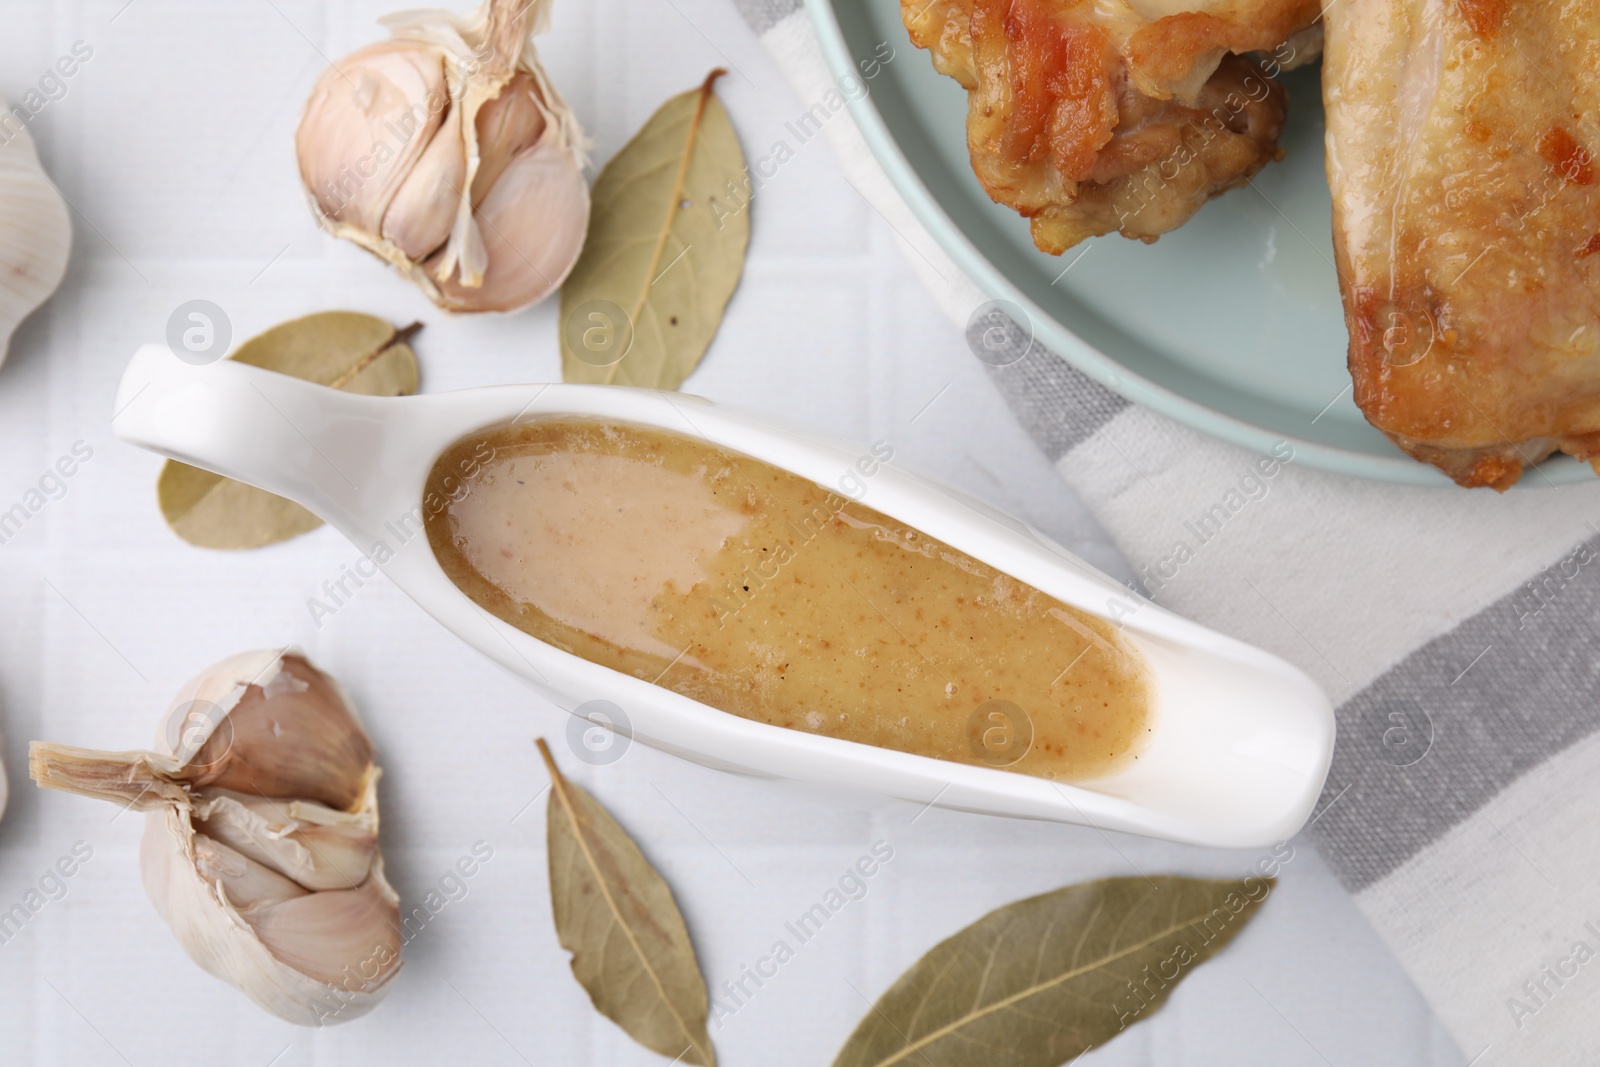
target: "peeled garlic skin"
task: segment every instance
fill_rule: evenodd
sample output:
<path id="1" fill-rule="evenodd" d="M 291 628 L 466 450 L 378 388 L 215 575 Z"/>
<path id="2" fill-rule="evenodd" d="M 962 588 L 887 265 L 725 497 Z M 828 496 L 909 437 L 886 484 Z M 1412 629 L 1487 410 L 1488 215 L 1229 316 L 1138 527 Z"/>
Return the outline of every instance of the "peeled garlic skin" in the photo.
<path id="1" fill-rule="evenodd" d="M 30 131 L 13 120 L 0 127 L 0 363 L 6 358 L 11 337 L 22 320 L 52 295 L 64 277 L 71 246 L 71 223 L 67 205 L 43 171 Z M 0 812 L 4 807 L 5 782 L 0 770 Z M 4 115 L 8 106 L 0 99 L 0 116 Z"/>
<path id="2" fill-rule="evenodd" d="M 487 262 L 482 286 L 468 287 L 455 280 L 437 281 L 441 306 L 453 311 L 510 311 L 542 299 L 560 286 L 575 265 L 586 238 L 590 188 L 552 139 L 525 150 L 510 160 L 476 211 Z M 429 260 L 424 269 L 436 274 L 440 256 Z"/>
<path id="3" fill-rule="evenodd" d="M 295 139 L 302 177 L 320 226 L 388 261 L 446 311 L 515 311 L 548 296 L 574 267 L 588 228 L 589 198 L 583 171 L 583 135 L 572 112 L 541 70 L 528 28 L 541 29 L 548 20 L 549 0 L 486 0 L 475 14 L 464 16 L 448 11 L 406 11 L 384 19 L 394 39 L 356 52 L 324 74 L 308 101 Z M 409 48 L 418 69 L 441 57 L 449 92 L 448 106 L 424 147 L 393 155 L 384 165 L 385 189 L 358 193 L 361 202 L 353 209 L 342 192 L 328 194 L 380 142 L 393 117 L 413 113 L 437 96 L 420 82 L 406 85 L 398 77 L 386 83 L 405 93 L 352 92 L 345 80 L 366 70 L 378 48 L 386 63 Z M 548 189 L 530 190 L 533 180 L 550 184 Z"/>

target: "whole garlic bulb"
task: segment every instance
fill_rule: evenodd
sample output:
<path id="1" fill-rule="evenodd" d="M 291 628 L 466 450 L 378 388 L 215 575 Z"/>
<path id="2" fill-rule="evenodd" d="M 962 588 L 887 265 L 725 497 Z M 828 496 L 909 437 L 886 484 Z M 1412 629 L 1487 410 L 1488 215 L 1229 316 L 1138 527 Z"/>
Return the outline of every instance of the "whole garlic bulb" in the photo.
<path id="1" fill-rule="evenodd" d="M 586 237 L 590 203 L 583 167 L 583 135 L 572 110 L 553 87 L 540 64 L 531 36 L 546 27 L 550 0 L 487 0 L 471 17 L 438 10 L 405 12 L 383 19 L 393 38 L 351 54 L 329 68 L 311 93 L 295 137 L 301 177 L 320 226 L 379 255 L 422 288 L 438 306 L 454 311 L 512 311 L 538 301 L 558 287 L 576 263 Z"/>
<path id="2" fill-rule="evenodd" d="M 22 321 L 53 294 L 63 279 L 70 252 L 72 229 L 67 205 L 44 171 L 28 129 L 11 121 L 0 125 L 0 363 L 7 356 L 11 336 Z M 0 115 L 6 115 L 6 104 L 0 99 Z"/>
<path id="3" fill-rule="evenodd" d="M 208 972 L 237 986 L 264 1008 L 293 1023 L 316 1027 L 355 1018 L 375 1006 L 402 963 L 398 897 L 385 878 L 378 846 L 377 769 L 372 746 L 340 686 L 297 654 L 262 650 L 225 659 L 187 684 L 170 707 L 154 752 L 100 752 L 36 742 L 30 748 L 30 772 L 39 785 L 105 799 L 148 813 L 140 860 L 146 891 L 190 956 Z"/>

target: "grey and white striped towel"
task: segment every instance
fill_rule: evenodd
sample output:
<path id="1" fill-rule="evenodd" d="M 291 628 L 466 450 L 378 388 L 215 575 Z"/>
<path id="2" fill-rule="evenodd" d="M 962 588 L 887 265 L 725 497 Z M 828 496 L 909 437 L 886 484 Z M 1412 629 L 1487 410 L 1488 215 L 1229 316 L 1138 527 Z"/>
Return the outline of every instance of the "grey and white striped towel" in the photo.
<path id="1" fill-rule="evenodd" d="M 1125 553 L 1143 590 L 1165 606 L 1282 655 L 1316 676 L 1338 704 L 1339 742 L 1311 836 L 1475 1065 L 1595 1063 L 1600 1057 L 1600 756 L 1600 484 L 1512 492 L 1416 489 L 1355 480 L 1304 468 L 1286 450 L 1271 464 L 1128 403 L 1038 348 L 1020 362 L 991 372 L 1016 414 Z M 955 321 L 964 323 L 983 300 L 910 214 L 848 121 L 825 126 L 850 178 L 918 254 L 908 257 Z M 821 100 L 832 84 L 800 0 L 735 0 L 804 100 Z"/>

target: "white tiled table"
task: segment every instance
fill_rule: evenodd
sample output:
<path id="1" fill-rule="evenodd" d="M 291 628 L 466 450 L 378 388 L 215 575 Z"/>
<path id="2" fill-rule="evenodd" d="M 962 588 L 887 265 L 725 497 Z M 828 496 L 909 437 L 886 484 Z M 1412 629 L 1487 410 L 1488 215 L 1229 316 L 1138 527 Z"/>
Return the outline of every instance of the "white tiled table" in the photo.
<path id="1" fill-rule="evenodd" d="M 106 425 L 118 372 L 137 342 L 159 339 L 175 306 L 201 296 L 227 309 L 238 339 L 309 310 L 341 306 L 429 324 L 417 342 L 429 391 L 556 376 L 554 303 L 508 319 L 448 321 L 358 250 L 320 235 L 300 199 L 290 144 L 300 105 L 328 57 L 375 39 L 383 3 L 300 0 L 8 0 L 0 9 L 0 91 L 16 100 L 78 39 L 95 52 L 33 126 L 49 167 L 76 208 L 75 258 L 61 295 L 21 331 L 0 377 L 0 508 L 7 507 L 79 439 L 94 457 L 0 554 L 0 714 L 13 796 L 0 831 L 0 909 L 12 905 L 78 840 L 94 857 L 0 952 L 0 1063 L 290 1066 L 314 1063 L 658 1064 L 591 1011 L 552 935 L 544 869 L 542 803 L 526 807 L 546 783 L 531 737 L 563 737 L 567 717 L 459 644 L 386 583 L 373 581 L 319 630 L 305 602 L 358 553 L 329 530 L 253 554 L 214 554 L 186 547 L 164 528 L 153 502 L 158 460 L 113 441 Z M 381 753 L 387 868 L 410 907 L 480 839 L 494 856 L 406 949 L 407 967 L 379 1011 L 321 1033 L 283 1025 L 189 963 L 143 895 L 135 865 L 140 818 L 27 784 L 25 746 L 31 737 L 112 749 L 146 745 L 168 696 L 194 671 L 234 651 L 295 641 L 348 685 L 362 706 Z M 850 904 L 713 1034 L 728 1065 L 824 1065 L 874 997 L 932 942 L 1003 902 L 1085 878 L 1159 871 L 1241 872 L 1258 857 L 894 805 L 864 813 L 715 773 L 636 746 L 609 768 L 571 767 L 639 839 L 677 890 L 714 990 L 752 963 L 877 840 L 895 856 Z M 808 144 L 759 195 L 746 278 L 692 391 L 784 415 L 849 439 L 892 441 L 898 458 L 1014 511 L 1108 569 L 1121 569 L 1114 550 L 1009 417 L 961 338 L 916 284 L 885 225 L 847 184 L 821 138 Z M 1228 951 L 1194 975 L 1159 1014 L 1083 1064 L 1461 1064 L 1462 1058 L 1312 851 L 1301 844 L 1268 908 Z M 566 0 L 544 48 L 555 78 L 589 128 L 602 161 L 664 100 L 721 63 L 737 70 L 718 86 L 751 155 L 761 154 L 803 108 L 725 0 Z"/>

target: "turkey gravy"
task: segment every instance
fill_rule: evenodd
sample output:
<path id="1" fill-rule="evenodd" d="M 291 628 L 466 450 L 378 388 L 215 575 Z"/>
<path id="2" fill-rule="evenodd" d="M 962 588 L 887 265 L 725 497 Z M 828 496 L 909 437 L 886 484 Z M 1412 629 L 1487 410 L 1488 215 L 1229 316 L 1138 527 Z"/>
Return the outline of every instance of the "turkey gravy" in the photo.
<path id="1" fill-rule="evenodd" d="M 736 715 L 760 722 L 957 762 L 1000 767 L 1057 780 L 1083 780 L 1108 773 L 1134 757 L 1150 727 L 1149 674 L 1140 654 L 1114 627 L 859 503 L 787 471 L 699 439 L 622 423 L 549 419 L 479 432 L 454 445 L 437 460 L 428 480 L 424 511 L 429 544 L 448 577 L 480 607 L 542 641 Z M 844 473 L 840 486 L 854 492 L 892 451 L 881 445 Z"/>

